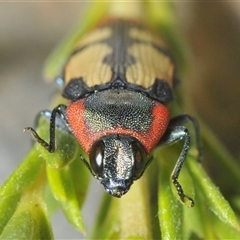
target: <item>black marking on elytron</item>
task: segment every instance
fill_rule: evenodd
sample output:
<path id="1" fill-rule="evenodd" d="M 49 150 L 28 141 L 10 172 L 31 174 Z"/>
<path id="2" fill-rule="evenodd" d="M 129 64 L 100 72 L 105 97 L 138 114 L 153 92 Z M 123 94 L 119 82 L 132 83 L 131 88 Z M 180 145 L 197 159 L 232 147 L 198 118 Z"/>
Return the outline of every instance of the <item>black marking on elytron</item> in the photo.
<path id="1" fill-rule="evenodd" d="M 167 82 L 163 80 L 157 79 L 156 78 L 154 83 L 150 88 L 146 89 L 138 85 L 133 84 L 129 83 L 127 85 L 120 79 L 113 82 L 114 83 L 110 82 L 104 84 L 98 85 L 93 86 L 95 87 L 88 87 L 83 80 L 83 78 L 78 78 L 80 79 L 74 79 L 70 81 L 64 89 L 62 95 L 66 98 L 73 101 L 83 98 L 93 93 L 97 90 L 97 91 L 101 91 L 111 89 L 125 89 L 132 90 L 132 91 L 144 93 L 152 98 L 162 103 L 166 103 L 172 100 L 173 98 L 173 94 L 172 90 Z"/>
<path id="2" fill-rule="evenodd" d="M 147 132 L 149 129 L 153 120 L 152 111 L 153 105 L 153 101 L 146 96 L 144 94 L 127 90 L 110 89 L 105 91 L 95 93 L 91 95 L 86 99 L 84 115 L 85 121 L 90 129 L 94 132 L 101 132 L 110 129 L 114 129 L 117 127 L 121 127 L 135 131 L 143 133 Z"/>
<path id="3" fill-rule="evenodd" d="M 163 80 L 159 79 L 155 79 L 155 81 L 153 85 L 145 91 L 152 97 L 152 98 L 157 100 L 162 103 L 165 103 L 173 100 L 173 92 L 171 88 L 167 82 Z"/>
<path id="4" fill-rule="evenodd" d="M 95 91 L 100 91 L 105 90 L 111 88 L 118 88 L 129 89 L 135 91 L 144 92 L 152 98 L 160 102 L 165 103 L 170 101 L 173 99 L 173 95 L 172 90 L 168 83 L 162 79 L 155 79 L 154 84 L 147 89 L 139 85 L 127 82 L 126 75 L 126 70 L 131 64 L 135 64 L 137 60 L 133 56 L 128 53 L 128 48 L 133 44 L 138 43 L 149 45 L 170 58 L 170 60 L 174 63 L 171 53 L 165 49 L 158 45 L 152 42 L 143 41 L 129 36 L 129 31 L 132 27 L 140 29 L 144 29 L 140 25 L 132 24 L 127 21 L 122 20 L 117 22 L 111 23 L 103 27 L 112 27 L 112 36 L 103 40 L 92 42 L 81 47 L 75 50 L 69 58 L 87 48 L 99 43 L 106 44 L 113 49 L 112 54 L 106 55 L 102 60 L 104 64 L 111 66 L 112 74 L 111 79 L 107 82 L 103 84 L 97 84 L 91 87 L 89 87 L 84 83 L 84 79 L 80 77 L 77 82 L 76 79 L 70 80 L 68 84 L 65 88 L 63 94 L 64 97 L 71 100 L 74 100 L 85 97 L 87 95 Z M 75 81 L 74 83 L 78 83 L 76 87 L 70 82 Z M 76 91 L 76 88 L 80 90 L 78 94 Z M 173 79 L 173 86 L 175 82 Z M 83 89 L 79 88 L 83 87 Z"/>
<path id="5" fill-rule="evenodd" d="M 81 78 L 72 79 L 66 86 L 63 91 L 62 96 L 73 101 L 74 101 L 82 97 L 86 96 L 86 94 L 92 92 L 92 88 L 89 88 L 85 83 L 83 80 L 82 76 Z"/>

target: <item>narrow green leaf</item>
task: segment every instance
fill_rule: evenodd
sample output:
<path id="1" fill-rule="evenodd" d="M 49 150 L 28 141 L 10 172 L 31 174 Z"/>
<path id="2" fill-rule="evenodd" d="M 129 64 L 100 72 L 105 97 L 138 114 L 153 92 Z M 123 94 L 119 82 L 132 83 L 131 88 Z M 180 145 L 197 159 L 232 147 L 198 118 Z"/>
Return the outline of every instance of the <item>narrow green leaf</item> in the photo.
<path id="1" fill-rule="evenodd" d="M 14 213 L 18 205 L 20 198 L 20 194 L 16 194 L 7 197 L 1 200 L 0 205 L 0 234 L 1 234 L 3 230 Z"/>
<path id="2" fill-rule="evenodd" d="M 17 208 L 15 208 L 13 214 L 5 226 L 0 237 L 0 239 L 53 239 L 52 231 L 49 220 L 45 203 L 43 199 L 44 188 L 46 183 L 46 176 L 45 171 L 41 171 L 41 172 L 33 183 L 29 187 L 25 189 L 21 195 L 21 199 L 17 204 Z M 13 202 L 16 204 L 17 199 Z"/>
<path id="3" fill-rule="evenodd" d="M 158 196 L 159 200 L 158 199 L 159 211 L 159 220 L 162 237 L 162 239 L 183 239 L 183 212 L 182 208 L 183 206 L 180 202 L 176 197 L 172 190 L 170 179 L 171 174 L 173 167 L 170 160 L 172 153 L 167 159 L 162 150 L 161 155 L 159 151 L 156 154 L 158 159 L 162 158 L 159 162 L 159 178 L 158 182 L 159 182 Z"/>
<path id="4" fill-rule="evenodd" d="M 42 157 L 46 160 L 47 165 L 48 165 L 53 168 L 58 169 L 59 169 L 65 166 L 74 160 L 79 154 L 79 145 L 75 138 L 70 134 L 64 132 L 59 129 L 56 128 L 55 132 L 56 134 L 56 151 L 53 153 L 48 152 L 47 150 L 38 143 L 36 143 L 36 147 L 40 153 Z M 48 121 L 44 119 L 43 120 L 39 126 L 38 129 L 39 136 L 45 140 L 47 142 L 49 142 L 49 121 Z"/>
<path id="5" fill-rule="evenodd" d="M 227 224 L 223 223 L 225 222 L 220 221 L 215 217 L 216 218 L 212 221 L 214 226 L 216 238 L 221 239 L 240 239 L 240 229 L 234 229 Z"/>
<path id="6" fill-rule="evenodd" d="M 45 196 L 44 198 L 46 202 L 48 212 L 51 217 L 57 210 L 58 210 L 60 206 L 59 207 L 59 203 L 53 195 L 53 194 L 50 188 L 49 184 L 47 184 L 45 191 Z"/>
<path id="7" fill-rule="evenodd" d="M 70 166 L 70 173 L 72 177 L 75 190 L 79 205 L 80 209 L 81 208 L 85 200 L 90 182 L 91 178 L 89 171 L 81 160 L 79 156 L 77 156 L 77 158 Z"/>
<path id="8" fill-rule="evenodd" d="M 36 206 L 31 210 L 34 211 L 35 216 L 34 217 L 34 224 L 36 221 L 37 225 L 38 226 L 35 226 L 33 230 L 36 230 L 32 233 L 34 233 L 34 235 L 32 239 L 54 239 L 52 232 L 52 230 L 49 219 L 46 213 L 46 208 L 41 207 L 37 208 L 37 212 L 36 210 Z"/>
<path id="9" fill-rule="evenodd" d="M 10 220 L 9 222 L 3 231 L 0 237 L 0 239 L 53 239 L 52 231 L 48 220 L 46 217 L 45 213 L 42 208 L 41 205 L 33 205 L 33 203 L 30 207 L 29 205 L 27 209 L 22 209 L 21 205 L 19 208 Z"/>
<path id="10" fill-rule="evenodd" d="M 192 176 L 195 181 L 196 184 L 201 190 L 206 202 L 209 206 L 212 211 L 225 223 L 230 225 L 230 226 L 234 228 L 239 229 L 239 224 L 237 218 L 229 204 L 224 198 L 217 187 L 214 184 L 207 175 L 202 168 L 201 164 L 197 163 L 194 159 L 190 159 L 192 160 L 187 162 L 189 168 L 192 173 Z"/>
<path id="11" fill-rule="evenodd" d="M 32 238 L 34 229 L 32 228 L 34 225 L 33 217 L 30 211 L 22 211 L 20 212 L 16 212 L 11 219 L 6 227 L 2 233 L 0 237 L 0 239 L 34 239 Z"/>
<path id="12" fill-rule="evenodd" d="M 0 198 L 3 198 L 12 195 L 16 194 L 22 191 L 34 181 L 40 172 L 43 167 L 45 162 L 43 158 L 39 156 L 39 152 L 35 149 L 33 148 L 22 162 L 18 167 L 9 177 L 1 187 L 0 190 Z"/>
<path id="13" fill-rule="evenodd" d="M 206 222 L 206 218 L 207 220 L 208 216 L 205 204 L 202 201 L 201 195 L 199 193 L 199 189 L 196 188 L 194 199 L 195 204 L 194 207 L 190 208 L 185 207 L 183 208 L 184 214 L 184 226 L 183 224 L 184 230 L 184 235 L 183 239 L 189 239 L 193 232 L 194 233 L 200 238 L 204 238 L 206 235 L 207 230 L 205 228 Z M 189 159 L 185 160 L 188 161 Z"/>
<path id="14" fill-rule="evenodd" d="M 80 161 L 80 159 L 76 159 L 75 161 L 61 169 L 54 169 L 48 166 L 47 167 L 47 171 L 49 183 L 53 194 L 60 204 L 66 216 L 71 224 L 75 226 L 79 231 L 84 232 L 84 226 L 81 214 L 80 209 L 85 198 L 86 197 L 87 187 L 89 183 L 89 174 L 85 166 Z"/>
<path id="15" fill-rule="evenodd" d="M 71 199 L 67 202 L 62 202 L 61 205 L 62 208 L 64 213 L 68 220 L 76 229 L 84 234 L 86 234 L 83 219 L 81 214 L 79 205 L 77 199 Z"/>

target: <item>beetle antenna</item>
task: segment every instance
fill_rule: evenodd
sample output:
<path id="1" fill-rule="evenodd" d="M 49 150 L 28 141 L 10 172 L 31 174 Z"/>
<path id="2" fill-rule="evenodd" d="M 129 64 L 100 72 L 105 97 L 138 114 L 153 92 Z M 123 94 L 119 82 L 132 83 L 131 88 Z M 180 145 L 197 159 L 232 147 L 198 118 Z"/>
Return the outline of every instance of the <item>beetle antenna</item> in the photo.
<path id="1" fill-rule="evenodd" d="M 81 160 L 85 165 L 90 172 L 94 178 L 99 179 L 98 177 L 93 171 L 91 167 L 84 157 L 82 156 L 84 155 L 80 155 L 80 158 Z"/>

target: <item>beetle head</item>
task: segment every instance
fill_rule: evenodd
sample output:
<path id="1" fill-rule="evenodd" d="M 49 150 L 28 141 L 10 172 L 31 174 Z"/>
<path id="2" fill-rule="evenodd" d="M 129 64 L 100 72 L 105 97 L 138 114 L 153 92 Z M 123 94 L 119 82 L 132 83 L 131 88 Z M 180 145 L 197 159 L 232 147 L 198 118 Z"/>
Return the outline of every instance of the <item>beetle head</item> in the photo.
<path id="1" fill-rule="evenodd" d="M 146 157 L 146 153 L 143 146 L 138 140 L 134 138 L 129 136 L 116 134 L 112 134 L 101 138 L 94 143 L 90 155 L 90 169 L 93 175 L 104 185 L 105 191 L 112 195 L 116 197 L 120 197 L 128 191 L 134 180 L 140 178 L 145 169 L 147 164 Z"/>

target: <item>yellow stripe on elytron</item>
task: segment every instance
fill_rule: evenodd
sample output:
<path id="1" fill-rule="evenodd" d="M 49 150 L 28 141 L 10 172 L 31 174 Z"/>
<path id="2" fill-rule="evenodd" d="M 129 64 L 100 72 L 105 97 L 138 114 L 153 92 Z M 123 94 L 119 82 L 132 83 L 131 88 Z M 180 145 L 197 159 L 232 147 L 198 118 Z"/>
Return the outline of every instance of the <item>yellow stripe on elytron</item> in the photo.
<path id="1" fill-rule="evenodd" d="M 71 79 L 78 78 L 82 77 L 87 86 L 91 87 L 97 85 L 105 83 L 110 81 L 112 76 L 112 72 L 109 65 L 103 63 L 104 57 L 112 53 L 112 49 L 107 44 L 100 43 L 94 44 L 85 48 L 73 55 L 70 59 L 65 68 L 65 84 L 67 85 Z"/>
<path id="2" fill-rule="evenodd" d="M 78 49 L 86 45 L 96 42 L 98 42 L 105 39 L 110 38 L 111 34 L 112 36 L 112 31 L 110 27 L 105 27 L 101 28 L 98 28 L 93 30 L 89 33 L 83 36 L 76 45 L 75 48 L 76 49 Z"/>
<path id="3" fill-rule="evenodd" d="M 136 63 L 128 66 L 126 70 L 126 78 L 129 83 L 137 84 L 142 86 L 145 88 L 149 88 L 154 82 L 156 78 L 164 80 L 173 88 L 173 83 L 174 71 L 175 67 L 170 58 L 170 57 L 160 52 L 155 48 L 151 45 L 149 45 L 142 43 L 135 43 L 128 49 L 128 53 L 132 55 L 136 59 Z"/>
<path id="4" fill-rule="evenodd" d="M 162 48 L 166 48 L 167 50 L 167 46 L 165 42 L 160 38 L 154 34 L 152 32 L 137 28 L 132 27 L 129 31 L 129 36 L 132 38 L 142 41 L 152 43 L 150 44 L 155 44 L 161 47 Z"/>

